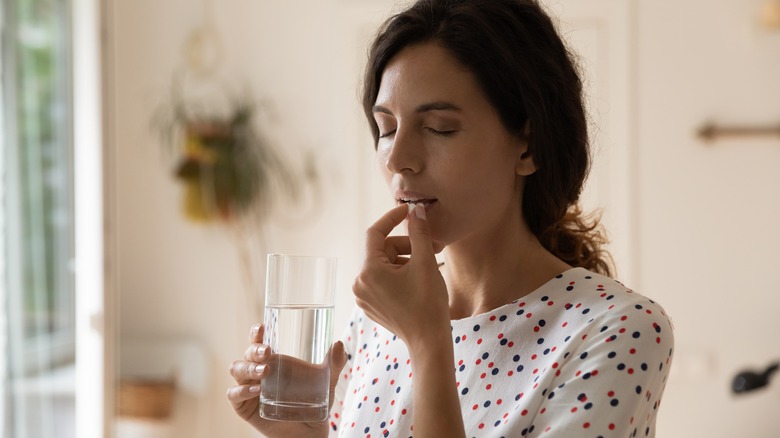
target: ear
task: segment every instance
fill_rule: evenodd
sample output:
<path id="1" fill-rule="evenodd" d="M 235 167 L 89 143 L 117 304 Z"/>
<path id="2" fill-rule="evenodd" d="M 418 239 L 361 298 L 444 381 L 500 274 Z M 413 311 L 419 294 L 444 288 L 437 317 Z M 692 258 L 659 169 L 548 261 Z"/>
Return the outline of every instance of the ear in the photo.
<path id="1" fill-rule="evenodd" d="M 533 156 L 529 150 L 530 126 L 530 119 L 526 124 L 524 130 L 523 137 L 519 137 L 516 139 L 517 149 L 517 160 L 515 168 L 516 174 L 520 176 L 528 176 L 536 172 L 537 168 L 533 158 Z"/>

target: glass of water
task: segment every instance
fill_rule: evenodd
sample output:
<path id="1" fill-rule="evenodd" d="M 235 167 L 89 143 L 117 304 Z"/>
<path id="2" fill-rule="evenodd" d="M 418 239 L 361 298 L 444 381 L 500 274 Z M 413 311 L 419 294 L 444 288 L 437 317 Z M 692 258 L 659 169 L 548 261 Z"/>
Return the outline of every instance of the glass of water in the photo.
<path id="1" fill-rule="evenodd" d="M 269 374 L 262 381 L 259 412 L 262 418 L 285 421 L 322 421 L 328 417 L 329 383 L 330 374 L 329 351 L 331 344 L 337 259 L 332 257 L 268 254 L 267 269 L 263 343 L 271 348 L 271 357 L 268 362 Z"/>

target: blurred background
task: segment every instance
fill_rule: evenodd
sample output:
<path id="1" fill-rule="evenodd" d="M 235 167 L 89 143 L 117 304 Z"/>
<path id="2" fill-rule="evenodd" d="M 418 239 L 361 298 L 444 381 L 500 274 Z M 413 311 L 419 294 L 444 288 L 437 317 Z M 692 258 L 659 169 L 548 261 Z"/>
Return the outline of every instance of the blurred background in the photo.
<path id="1" fill-rule="evenodd" d="M 265 255 L 272 252 L 329 255 L 339 257 L 335 334 L 341 332 L 353 306 L 351 283 L 360 266 L 364 229 L 391 205 L 374 165 L 372 142 L 359 105 L 358 90 L 368 42 L 382 20 L 405 4 L 390 0 L 131 0 L 3 0 L 0 15 L 2 77 L 0 215 L 0 285 L 0 390 L 0 429 L 4 437 L 256 437 L 233 413 L 225 397 L 230 362 L 244 354 L 249 326 L 262 319 Z M 596 163 L 582 199 L 587 209 L 603 209 L 621 282 L 662 303 L 676 327 L 676 353 L 659 418 L 658 437 L 776 437 L 780 428 L 780 382 L 742 394 L 731 393 L 732 377 L 745 370 L 761 372 L 780 359 L 780 277 L 780 170 L 780 2 L 776 0 L 550 0 L 544 1 L 581 62 L 587 85 Z"/>

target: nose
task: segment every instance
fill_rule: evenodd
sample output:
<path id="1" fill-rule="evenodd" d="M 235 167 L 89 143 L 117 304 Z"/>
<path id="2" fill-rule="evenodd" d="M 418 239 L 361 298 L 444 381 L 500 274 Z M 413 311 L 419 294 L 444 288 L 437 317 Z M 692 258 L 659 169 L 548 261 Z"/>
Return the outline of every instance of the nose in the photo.
<path id="1" fill-rule="evenodd" d="M 424 153 L 422 142 L 411 132 L 398 129 L 391 143 L 387 146 L 387 150 L 384 155 L 385 166 L 388 171 L 397 174 L 407 173 L 416 174 L 422 171 L 424 167 L 424 161 L 423 157 Z"/>

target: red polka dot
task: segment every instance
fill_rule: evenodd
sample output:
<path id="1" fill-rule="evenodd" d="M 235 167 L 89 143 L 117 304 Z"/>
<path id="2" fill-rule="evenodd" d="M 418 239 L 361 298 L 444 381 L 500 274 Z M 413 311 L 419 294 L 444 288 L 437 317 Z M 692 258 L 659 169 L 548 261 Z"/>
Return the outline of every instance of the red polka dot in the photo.
<path id="1" fill-rule="evenodd" d="M 588 429 L 590 427 L 590 423 L 589 422 L 586 422 L 583 424 L 583 428 Z"/>

